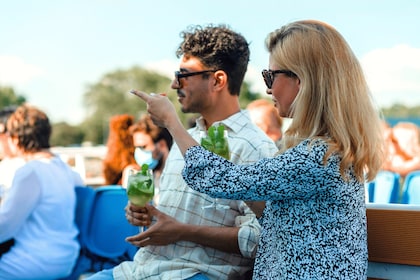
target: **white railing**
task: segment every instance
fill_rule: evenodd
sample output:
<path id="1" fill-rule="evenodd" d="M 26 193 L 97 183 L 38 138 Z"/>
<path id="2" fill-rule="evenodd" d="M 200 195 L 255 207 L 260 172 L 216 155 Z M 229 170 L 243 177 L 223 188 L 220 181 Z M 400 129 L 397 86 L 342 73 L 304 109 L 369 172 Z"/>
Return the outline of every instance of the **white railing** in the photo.
<path id="1" fill-rule="evenodd" d="M 95 186 L 101 185 L 104 183 L 104 179 L 102 175 L 102 162 L 106 154 L 107 150 L 107 146 L 91 146 L 87 147 L 51 147 L 52 152 L 56 153 L 76 171 L 80 174 L 86 185 Z"/>

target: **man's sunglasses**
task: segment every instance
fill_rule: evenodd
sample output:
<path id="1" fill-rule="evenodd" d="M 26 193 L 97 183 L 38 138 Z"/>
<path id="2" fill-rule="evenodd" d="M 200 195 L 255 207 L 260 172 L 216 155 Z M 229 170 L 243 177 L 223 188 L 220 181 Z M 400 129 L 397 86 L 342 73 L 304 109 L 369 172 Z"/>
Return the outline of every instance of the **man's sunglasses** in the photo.
<path id="1" fill-rule="evenodd" d="M 187 72 L 175 71 L 175 78 L 179 86 L 181 85 L 180 80 L 182 78 L 198 75 L 203 74 L 219 71 L 217 70 L 203 70 L 205 71 L 191 72 Z"/>

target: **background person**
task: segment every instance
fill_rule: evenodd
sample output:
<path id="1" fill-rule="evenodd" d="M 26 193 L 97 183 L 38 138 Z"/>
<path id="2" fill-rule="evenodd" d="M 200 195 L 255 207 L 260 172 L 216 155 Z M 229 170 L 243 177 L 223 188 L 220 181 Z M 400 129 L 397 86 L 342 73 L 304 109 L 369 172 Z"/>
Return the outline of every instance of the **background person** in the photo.
<path id="1" fill-rule="evenodd" d="M 141 165 L 146 163 L 153 171 L 155 191 L 154 197 L 153 199 L 156 206 L 159 198 L 159 182 L 170 148 L 172 145 L 172 137 L 166 128 L 159 127 L 154 124 L 149 115 L 143 115 L 138 121 L 129 127 L 129 133 L 132 137 L 135 149 L 134 154 L 134 158 L 137 164 L 130 165 L 125 168 L 123 174 L 123 182 L 126 182 L 128 170 L 132 168 L 139 170 Z"/>
<path id="2" fill-rule="evenodd" d="M 237 165 L 205 150 L 185 131 L 170 101 L 165 96 L 152 96 L 137 92 L 147 103 L 148 110 L 155 122 L 168 128 L 186 161 L 182 176 L 192 189 L 217 197 L 233 199 L 260 199 L 268 201 L 261 220 L 263 228 L 254 270 L 253 279 L 366 279 L 368 259 L 364 185 L 365 179 L 372 180 L 382 166 L 384 150 L 379 114 L 375 109 L 362 69 L 356 57 L 342 36 L 328 24 L 313 20 L 305 20 L 290 23 L 270 33 L 267 38 L 266 45 L 269 52 L 269 70 L 262 71 L 267 87 L 267 94 L 271 95 L 280 116 L 293 119 L 283 138 L 281 152 L 274 158 L 261 160 L 251 165 Z"/>
<path id="3" fill-rule="evenodd" d="M 0 155 L 1 159 L 0 164 L 0 204 L 2 199 L 6 194 L 12 183 L 14 173 L 18 168 L 24 164 L 24 160 L 20 157 L 16 157 L 12 152 L 9 143 L 7 133 L 7 121 L 11 114 L 13 114 L 16 109 L 16 105 L 3 108 L 0 112 Z"/>
<path id="4" fill-rule="evenodd" d="M 113 116 L 110 120 L 109 125 L 109 133 L 107 143 L 107 152 L 103 162 L 103 173 L 105 181 L 105 185 L 122 185 L 123 170 L 128 166 L 135 164 L 134 153 L 135 148 L 133 142 L 133 138 L 129 131 L 129 127 L 134 124 L 134 117 L 127 114 Z"/>
<path id="5" fill-rule="evenodd" d="M 5 197 L 12 183 L 13 177 L 15 172 L 18 168 L 24 164 L 23 158 L 15 157 L 10 148 L 8 139 L 7 134 L 7 120 L 10 116 L 16 109 L 15 105 L 3 108 L 0 112 L 0 166 L 0 204 Z M 4 253 L 8 251 L 14 244 L 14 239 L 12 238 L 5 241 L 0 244 L 0 256 Z"/>
<path id="6" fill-rule="evenodd" d="M 409 173 L 416 170 L 420 170 L 420 152 L 419 129 L 417 125 L 410 122 L 399 122 L 393 127 L 389 127 L 389 125 L 385 123 L 383 125 L 384 131 L 384 135 L 387 145 L 387 158 L 382 168 L 400 174 L 403 181 L 408 172 Z"/>
<path id="7" fill-rule="evenodd" d="M 260 99 L 252 101 L 248 104 L 246 108 L 250 115 L 252 122 L 256 124 L 260 128 L 275 142 L 278 148 L 280 148 L 280 143 L 282 136 L 282 132 L 283 120 L 279 115 L 272 102 L 271 102 L 266 99 Z"/>
<path id="8" fill-rule="evenodd" d="M 153 215 L 153 224 L 143 233 L 126 239 L 134 245 L 142 247 L 136 254 L 133 262 L 124 262 L 110 271 L 103 271 L 88 279 L 239 279 L 251 270 L 260 235 L 260 227 L 255 214 L 242 200 L 219 202 L 230 205 L 230 210 L 201 209 L 212 202 L 212 198 L 194 191 L 188 187 L 180 175 L 185 162 L 177 146 L 173 144 L 160 181 L 160 196 L 158 208 L 151 208 L 153 212 L 143 213 L 146 208 L 137 208 L 131 205 L 126 211 L 128 220 L 135 225 L 141 226 L 148 225 L 149 215 Z M 229 133 L 229 145 L 231 149 L 231 162 L 247 164 L 275 153 L 277 149 L 272 141 L 250 121 L 248 114 L 240 110 L 239 101 L 239 94 L 249 60 L 249 48 L 246 39 L 241 35 L 222 25 L 218 26 L 196 26 L 181 33 L 183 40 L 177 51 L 177 56 L 181 57 L 180 70 L 176 72 L 171 87 L 177 91 L 182 113 L 199 113 L 202 117 L 197 120 L 195 126 L 188 131 L 195 139 L 199 139 L 200 131 L 204 131 L 213 124 L 224 124 Z"/>
<path id="9" fill-rule="evenodd" d="M 69 275 L 78 256 L 80 247 L 77 238 L 78 230 L 75 224 L 75 213 L 76 199 L 74 187 L 83 184 L 81 177 L 75 172 L 55 154 L 51 153 L 49 141 L 51 133 L 51 126 L 47 115 L 38 109 L 28 105 L 24 105 L 17 108 L 8 120 L 7 127 L 13 152 L 24 159 L 26 163 L 16 171 L 10 191 L 0 206 L 0 243 L 14 237 L 15 245 L 0 258 L 0 279 L 55 279 Z"/>

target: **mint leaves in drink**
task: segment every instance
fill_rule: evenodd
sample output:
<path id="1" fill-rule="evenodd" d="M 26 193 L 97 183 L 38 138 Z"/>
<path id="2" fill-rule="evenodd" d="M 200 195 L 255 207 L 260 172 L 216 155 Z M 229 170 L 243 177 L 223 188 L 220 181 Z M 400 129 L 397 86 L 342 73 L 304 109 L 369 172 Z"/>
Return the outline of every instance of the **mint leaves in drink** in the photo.
<path id="1" fill-rule="evenodd" d="M 128 179 L 127 194 L 129 199 L 134 205 L 143 207 L 152 199 L 154 195 L 154 191 L 153 176 L 152 171 L 149 169 L 147 164 L 143 164 L 140 171 L 136 173 L 129 175 Z"/>
<path id="2" fill-rule="evenodd" d="M 201 143 L 200 143 L 204 148 L 221 156 L 228 160 L 230 159 L 229 144 L 228 146 L 227 132 L 224 125 L 220 125 L 216 126 L 210 126 L 207 132 L 207 135 L 201 138 Z"/>

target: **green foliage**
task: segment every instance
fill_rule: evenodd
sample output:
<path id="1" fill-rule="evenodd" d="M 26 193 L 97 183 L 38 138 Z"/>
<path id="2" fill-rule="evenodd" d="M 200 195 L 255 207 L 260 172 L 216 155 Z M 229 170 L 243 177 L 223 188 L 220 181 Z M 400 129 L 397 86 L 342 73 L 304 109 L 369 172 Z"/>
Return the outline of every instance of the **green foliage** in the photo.
<path id="1" fill-rule="evenodd" d="M 108 124 L 111 117 L 118 114 L 129 114 L 137 118 L 142 114 L 146 113 L 146 107 L 145 103 L 135 96 L 128 93 L 130 89 L 137 89 L 148 93 L 153 92 L 159 93 L 165 92 L 174 105 L 183 124 L 187 127 L 191 126 L 190 121 L 199 116 L 196 114 L 186 114 L 181 112 L 180 107 L 175 91 L 170 88 L 170 79 L 155 72 L 137 67 L 132 67 L 131 69 L 123 70 L 119 70 L 106 74 L 96 83 L 89 86 L 87 91 L 84 96 L 84 101 L 88 116 L 81 125 L 85 135 L 85 141 L 89 141 L 97 144 L 102 144 L 106 143 L 108 132 Z M 239 100 L 242 109 L 251 101 L 260 98 L 259 94 L 250 90 L 250 85 L 245 81 L 242 86 Z"/>
<path id="2" fill-rule="evenodd" d="M 105 120 L 103 120 L 100 118 L 89 118 L 85 120 L 80 124 L 80 127 L 84 134 L 83 142 L 91 142 L 93 145 L 98 144 L 104 144 L 107 137 L 108 132 L 109 118 Z"/>
<path id="3" fill-rule="evenodd" d="M 420 117 L 420 106 L 410 107 L 400 104 L 395 104 L 390 107 L 382 109 L 382 113 L 383 113 L 385 117 L 406 118 L 411 118 Z"/>
<path id="4" fill-rule="evenodd" d="M 266 93 L 260 93 L 251 91 L 250 87 L 252 86 L 247 82 L 245 80 L 242 85 L 239 98 L 240 106 L 240 107 L 244 109 L 251 101 L 261 98 Z"/>
<path id="5" fill-rule="evenodd" d="M 50 140 L 51 147 L 52 146 L 62 146 L 64 147 L 73 145 L 77 145 L 83 142 L 84 134 L 80 126 L 72 126 L 64 122 L 59 122 L 61 123 L 56 123 L 52 125 L 52 134 Z"/>
<path id="6" fill-rule="evenodd" d="M 145 103 L 135 96 L 129 93 L 129 90 L 136 89 L 148 92 L 166 92 L 170 84 L 170 79 L 155 72 L 150 71 L 137 67 L 132 67 L 131 69 L 123 70 L 119 70 L 106 74 L 96 83 L 89 86 L 87 91 L 84 95 L 84 103 L 89 116 L 81 125 L 85 133 L 85 141 L 90 141 L 96 144 L 104 144 L 107 139 L 109 119 L 113 116 L 119 114 L 128 114 L 132 115 L 136 118 L 147 111 Z"/>
<path id="7" fill-rule="evenodd" d="M 190 113 L 186 114 L 181 112 L 179 103 L 175 91 L 170 88 L 171 83 L 171 79 L 156 72 L 147 70 L 137 66 L 127 69 L 121 69 L 105 74 L 95 83 L 88 85 L 84 97 L 84 106 L 87 113 L 87 118 L 78 126 L 72 126 L 66 123 L 61 123 L 53 124 L 53 130 L 51 138 L 51 145 L 56 146 L 64 146 L 80 144 L 83 142 L 90 142 L 93 144 L 105 144 L 107 140 L 109 127 L 109 120 L 112 116 L 120 114 L 128 114 L 133 115 L 136 119 L 146 112 L 146 104 L 128 91 L 132 89 L 137 89 L 145 92 L 166 93 L 168 97 L 173 103 L 181 120 L 186 127 L 191 127 L 190 121 L 196 119 L 199 115 Z M 0 106 L 19 105 L 25 102 L 25 98 L 16 94 L 12 88 L 0 87 Z M 260 98 L 259 94 L 251 91 L 248 83 L 244 82 L 242 86 L 239 100 L 241 108 L 245 108 L 250 101 Z"/>
<path id="8" fill-rule="evenodd" d="M 129 90 L 136 89 L 146 92 L 167 93 L 168 98 L 172 101 L 176 108 L 180 118 L 186 127 L 194 125 L 189 122 L 200 116 L 197 114 L 186 114 L 181 112 L 179 103 L 175 91 L 170 88 L 171 79 L 156 72 L 147 70 L 140 67 L 135 66 L 128 69 L 120 69 L 106 74 L 95 83 L 88 85 L 84 97 L 84 106 L 87 113 L 87 117 L 79 126 L 73 126 L 66 123 L 59 123 L 53 124 L 53 130 L 51 138 L 51 145 L 56 146 L 65 146 L 81 144 L 83 142 L 89 141 L 93 144 L 105 144 L 108 136 L 109 119 L 113 116 L 119 114 L 128 114 L 133 115 L 136 119 L 141 115 L 147 112 L 145 103 L 135 96 L 129 93 Z M 399 104 L 395 104 L 390 107 L 381 109 L 385 117 L 402 118 L 411 118 L 420 117 L 420 106 L 410 107 Z M 16 93 L 13 88 L 0 86 L 0 108 L 12 105 L 20 105 L 26 102 L 26 98 Z M 247 82 L 243 82 L 239 99 L 241 109 L 244 108 L 252 101 L 261 98 L 269 98 L 265 93 L 254 92 L 250 89 L 251 85 Z"/>
<path id="9" fill-rule="evenodd" d="M 19 95 L 15 92 L 13 88 L 9 87 L 4 87 L 0 86 L 0 108 L 1 108 L 13 105 L 20 105 L 26 102 L 26 98 L 23 96 Z"/>

